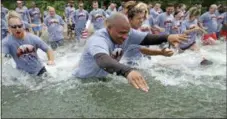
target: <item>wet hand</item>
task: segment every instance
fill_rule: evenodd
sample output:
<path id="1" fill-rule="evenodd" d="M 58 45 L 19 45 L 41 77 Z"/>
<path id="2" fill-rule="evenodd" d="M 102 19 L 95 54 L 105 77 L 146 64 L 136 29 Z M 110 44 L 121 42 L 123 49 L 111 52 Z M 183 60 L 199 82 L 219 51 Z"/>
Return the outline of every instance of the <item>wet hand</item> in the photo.
<path id="1" fill-rule="evenodd" d="M 162 55 L 165 56 L 169 57 L 173 55 L 174 53 L 174 51 L 166 48 L 165 48 L 163 49 L 162 50 Z"/>
<path id="2" fill-rule="evenodd" d="M 169 41 L 171 45 L 176 45 L 182 42 L 187 40 L 189 37 L 185 34 L 173 34 L 168 36 L 168 41 Z"/>
<path id="3" fill-rule="evenodd" d="M 160 28 L 159 31 L 161 32 L 165 32 L 165 29 L 164 28 Z"/>
<path id="4" fill-rule="evenodd" d="M 55 65 L 55 63 L 56 62 L 52 61 L 49 60 L 47 64 L 48 65 Z"/>
<path id="5" fill-rule="evenodd" d="M 139 29 L 142 31 L 150 31 L 150 27 L 148 26 L 143 26 Z"/>
<path id="6" fill-rule="evenodd" d="M 137 89 L 144 90 L 142 91 L 148 92 L 149 88 L 146 82 L 140 73 L 136 71 L 132 71 L 128 74 L 127 78 L 130 84 L 136 88 Z"/>

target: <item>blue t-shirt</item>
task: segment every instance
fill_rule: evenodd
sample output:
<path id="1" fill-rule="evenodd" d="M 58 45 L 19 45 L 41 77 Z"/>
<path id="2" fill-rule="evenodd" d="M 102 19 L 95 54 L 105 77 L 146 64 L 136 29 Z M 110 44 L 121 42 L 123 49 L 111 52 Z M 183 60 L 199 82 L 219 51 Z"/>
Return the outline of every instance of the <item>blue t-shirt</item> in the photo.
<path id="1" fill-rule="evenodd" d="M 151 14 L 148 19 L 149 23 L 149 24 L 152 28 L 155 24 L 155 20 L 152 16 Z"/>
<path id="2" fill-rule="evenodd" d="M 62 18 L 58 15 L 56 15 L 53 17 L 49 15 L 44 19 L 44 23 L 48 28 L 48 33 L 49 39 L 51 42 L 54 41 L 58 41 L 63 39 L 64 38 L 63 33 L 63 25 L 65 24 Z"/>
<path id="3" fill-rule="evenodd" d="M 171 33 L 172 25 L 173 27 L 174 18 L 172 14 L 171 15 L 167 15 L 167 13 L 165 12 L 161 14 L 157 17 L 155 25 L 159 26 L 160 27 L 165 29 L 166 30 L 162 33 L 160 34 L 170 34 Z"/>
<path id="4" fill-rule="evenodd" d="M 88 40 L 85 46 L 84 52 L 83 53 L 80 59 L 78 67 L 74 70 L 73 74 L 75 77 L 82 78 L 100 77 L 104 77 L 107 76 L 108 73 L 99 67 L 96 63 L 94 56 L 99 53 L 104 53 L 111 56 L 112 52 L 117 48 L 121 48 L 123 52 L 127 50 L 129 46 L 134 44 L 136 45 L 140 44 L 147 34 L 147 33 L 142 32 L 131 29 L 128 37 L 124 42 L 122 45 L 118 45 L 114 44 L 112 40 L 110 38 L 109 34 L 105 28 L 102 29 L 94 33 Z"/>
<path id="5" fill-rule="evenodd" d="M 8 13 L 8 9 L 4 7 L 1 7 L 1 19 L 5 20 L 6 22 L 6 16 Z"/>
<path id="6" fill-rule="evenodd" d="M 200 15 L 199 22 L 201 22 L 206 29 L 206 30 L 208 33 L 212 33 L 217 32 L 218 28 L 217 18 L 216 14 L 211 14 L 208 12 L 204 13 L 201 17 Z"/>
<path id="7" fill-rule="evenodd" d="M 85 10 L 81 10 L 77 9 L 74 13 L 73 18 L 73 20 L 72 20 L 75 25 L 75 28 L 85 28 L 86 27 L 86 23 L 88 19 L 89 15 L 89 13 Z"/>
<path id="8" fill-rule="evenodd" d="M 106 16 L 107 18 L 107 16 L 106 12 L 102 9 L 98 9 L 96 10 L 94 9 L 90 12 L 89 17 L 89 21 L 90 19 L 93 24 L 95 30 L 98 30 L 104 28 L 104 21 Z"/>
<path id="9" fill-rule="evenodd" d="M 66 19 L 66 23 L 69 24 L 70 22 L 70 20 L 72 20 L 73 15 L 75 11 L 75 8 L 73 7 L 67 7 L 65 11 Z"/>
<path id="10" fill-rule="evenodd" d="M 224 23 L 225 18 L 226 14 L 226 12 L 225 12 L 221 14 L 218 13 L 217 16 L 218 28 L 218 32 L 221 30 Z"/>
<path id="11" fill-rule="evenodd" d="M 37 75 L 39 72 L 44 66 L 39 59 L 37 53 L 38 48 L 39 48 L 45 52 L 47 52 L 49 48 L 47 44 L 37 36 L 34 35 L 30 33 L 25 34 L 25 38 L 23 40 L 15 38 L 14 36 L 10 35 L 3 40 L 3 53 L 11 55 L 14 60 L 16 64 L 17 69 L 19 69 L 28 72 L 28 73 Z"/>
<path id="12" fill-rule="evenodd" d="M 40 24 L 41 22 L 41 18 L 40 20 L 41 16 L 40 9 L 36 7 L 37 8 L 31 8 L 29 9 L 29 13 L 31 17 L 31 22 L 33 23 Z"/>
<path id="13" fill-rule="evenodd" d="M 177 20 L 175 19 L 173 23 L 172 30 L 171 29 L 171 34 L 180 34 L 181 33 L 180 29 L 181 29 L 182 20 Z"/>
<path id="14" fill-rule="evenodd" d="M 16 8 L 16 12 L 20 14 L 23 21 L 28 22 L 26 23 L 30 23 L 30 17 L 29 12 L 27 8 L 28 7 L 23 6 L 25 7 L 20 8 Z"/>
<path id="15" fill-rule="evenodd" d="M 162 10 L 157 11 L 153 9 L 150 9 L 150 14 L 155 20 L 162 12 Z"/>
<path id="16" fill-rule="evenodd" d="M 197 25 L 198 23 L 196 19 L 192 21 L 186 20 L 183 21 L 181 27 L 181 33 L 183 33 L 187 30 L 189 30 L 194 28 L 199 25 Z M 196 41 L 197 31 L 189 33 L 189 37 L 187 41 L 184 41 L 184 42 L 180 44 L 180 48 L 184 48 L 189 46 L 194 42 Z"/>

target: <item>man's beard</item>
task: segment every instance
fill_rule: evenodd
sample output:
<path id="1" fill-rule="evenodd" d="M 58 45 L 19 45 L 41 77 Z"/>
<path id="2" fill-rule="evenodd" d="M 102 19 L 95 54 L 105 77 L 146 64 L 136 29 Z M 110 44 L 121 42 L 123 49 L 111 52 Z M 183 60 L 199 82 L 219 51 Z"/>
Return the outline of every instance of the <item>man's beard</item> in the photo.
<path id="1" fill-rule="evenodd" d="M 25 32 L 23 31 L 19 31 L 21 32 L 16 32 L 16 34 L 14 34 L 15 37 L 19 39 L 23 39 L 25 35 Z"/>

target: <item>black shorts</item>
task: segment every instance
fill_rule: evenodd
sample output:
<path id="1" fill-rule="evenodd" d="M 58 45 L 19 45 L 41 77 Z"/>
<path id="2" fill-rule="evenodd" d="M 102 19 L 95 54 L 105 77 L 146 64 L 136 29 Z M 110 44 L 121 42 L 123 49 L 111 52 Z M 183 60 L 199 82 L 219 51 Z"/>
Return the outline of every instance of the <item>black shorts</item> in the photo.
<path id="1" fill-rule="evenodd" d="M 43 76 L 41 75 L 48 71 L 46 69 L 44 66 L 39 72 L 37 75 L 38 76 Z"/>
<path id="2" fill-rule="evenodd" d="M 68 31 L 70 31 L 74 30 L 75 26 L 75 24 L 70 25 L 70 24 L 67 25 Z"/>

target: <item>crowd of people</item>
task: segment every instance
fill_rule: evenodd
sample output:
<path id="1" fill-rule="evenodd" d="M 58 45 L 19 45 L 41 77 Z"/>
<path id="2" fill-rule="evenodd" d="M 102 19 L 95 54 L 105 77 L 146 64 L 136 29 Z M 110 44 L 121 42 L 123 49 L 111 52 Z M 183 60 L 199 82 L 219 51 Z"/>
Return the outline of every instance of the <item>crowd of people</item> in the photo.
<path id="1" fill-rule="evenodd" d="M 149 88 L 141 73 L 132 67 L 138 65 L 136 61 L 144 57 L 149 59 L 154 55 L 172 56 L 175 52 L 171 49 L 176 49 L 180 53 L 186 50 L 192 50 L 200 53 L 203 58 L 200 65 L 211 65 L 212 61 L 206 59 L 200 51 L 196 42 L 200 40 L 203 45 L 215 45 L 216 41 L 220 39 L 226 39 L 227 35 L 227 13 L 225 12 L 226 6 L 212 4 L 207 12 L 201 14 L 201 5 L 195 5 L 188 9 L 185 4 L 180 4 L 176 6 L 168 3 L 164 11 L 161 8 L 161 4 L 157 3 L 153 5 L 135 1 L 122 2 L 121 6 L 117 9 L 116 3 L 111 3 L 106 10 L 99 8 L 98 1 L 94 0 L 92 3 L 93 10 L 90 12 L 84 9 L 84 2 L 78 2 L 78 9 L 75 9 L 73 1 L 70 1 L 65 9 L 65 19 L 56 13 L 55 8 L 48 6 L 46 11 L 42 14 L 34 1 L 30 10 L 23 4 L 23 1 L 17 1 L 17 9 L 10 11 L 2 5 L 1 8 L 1 33 L 3 52 L 5 57 L 12 57 L 16 64 L 17 69 L 24 71 L 32 75 L 42 76 L 47 71 L 45 67 L 38 57 L 37 50 L 40 49 L 47 53 L 48 59 L 48 65 L 54 65 L 54 51 L 58 48 L 64 45 L 65 39 L 72 39 L 74 34 L 75 45 L 82 40 L 86 40 L 86 45 L 77 66 L 73 72 L 73 76 L 83 79 L 86 78 L 102 78 L 115 73 L 128 79 L 129 83 L 136 88 L 147 92 Z M 48 35 L 48 41 L 46 42 L 40 38 L 44 29 L 47 29 Z M 160 45 L 160 48 L 156 49 L 149 47 L 151 45 Z M 64 36 L 64 26 L 67 26 L 67 36 Z M 89 26 L 93 25 L 93 32 L 89 32 Z M 120 62 L 123 58 L 126 62 Z"/>

